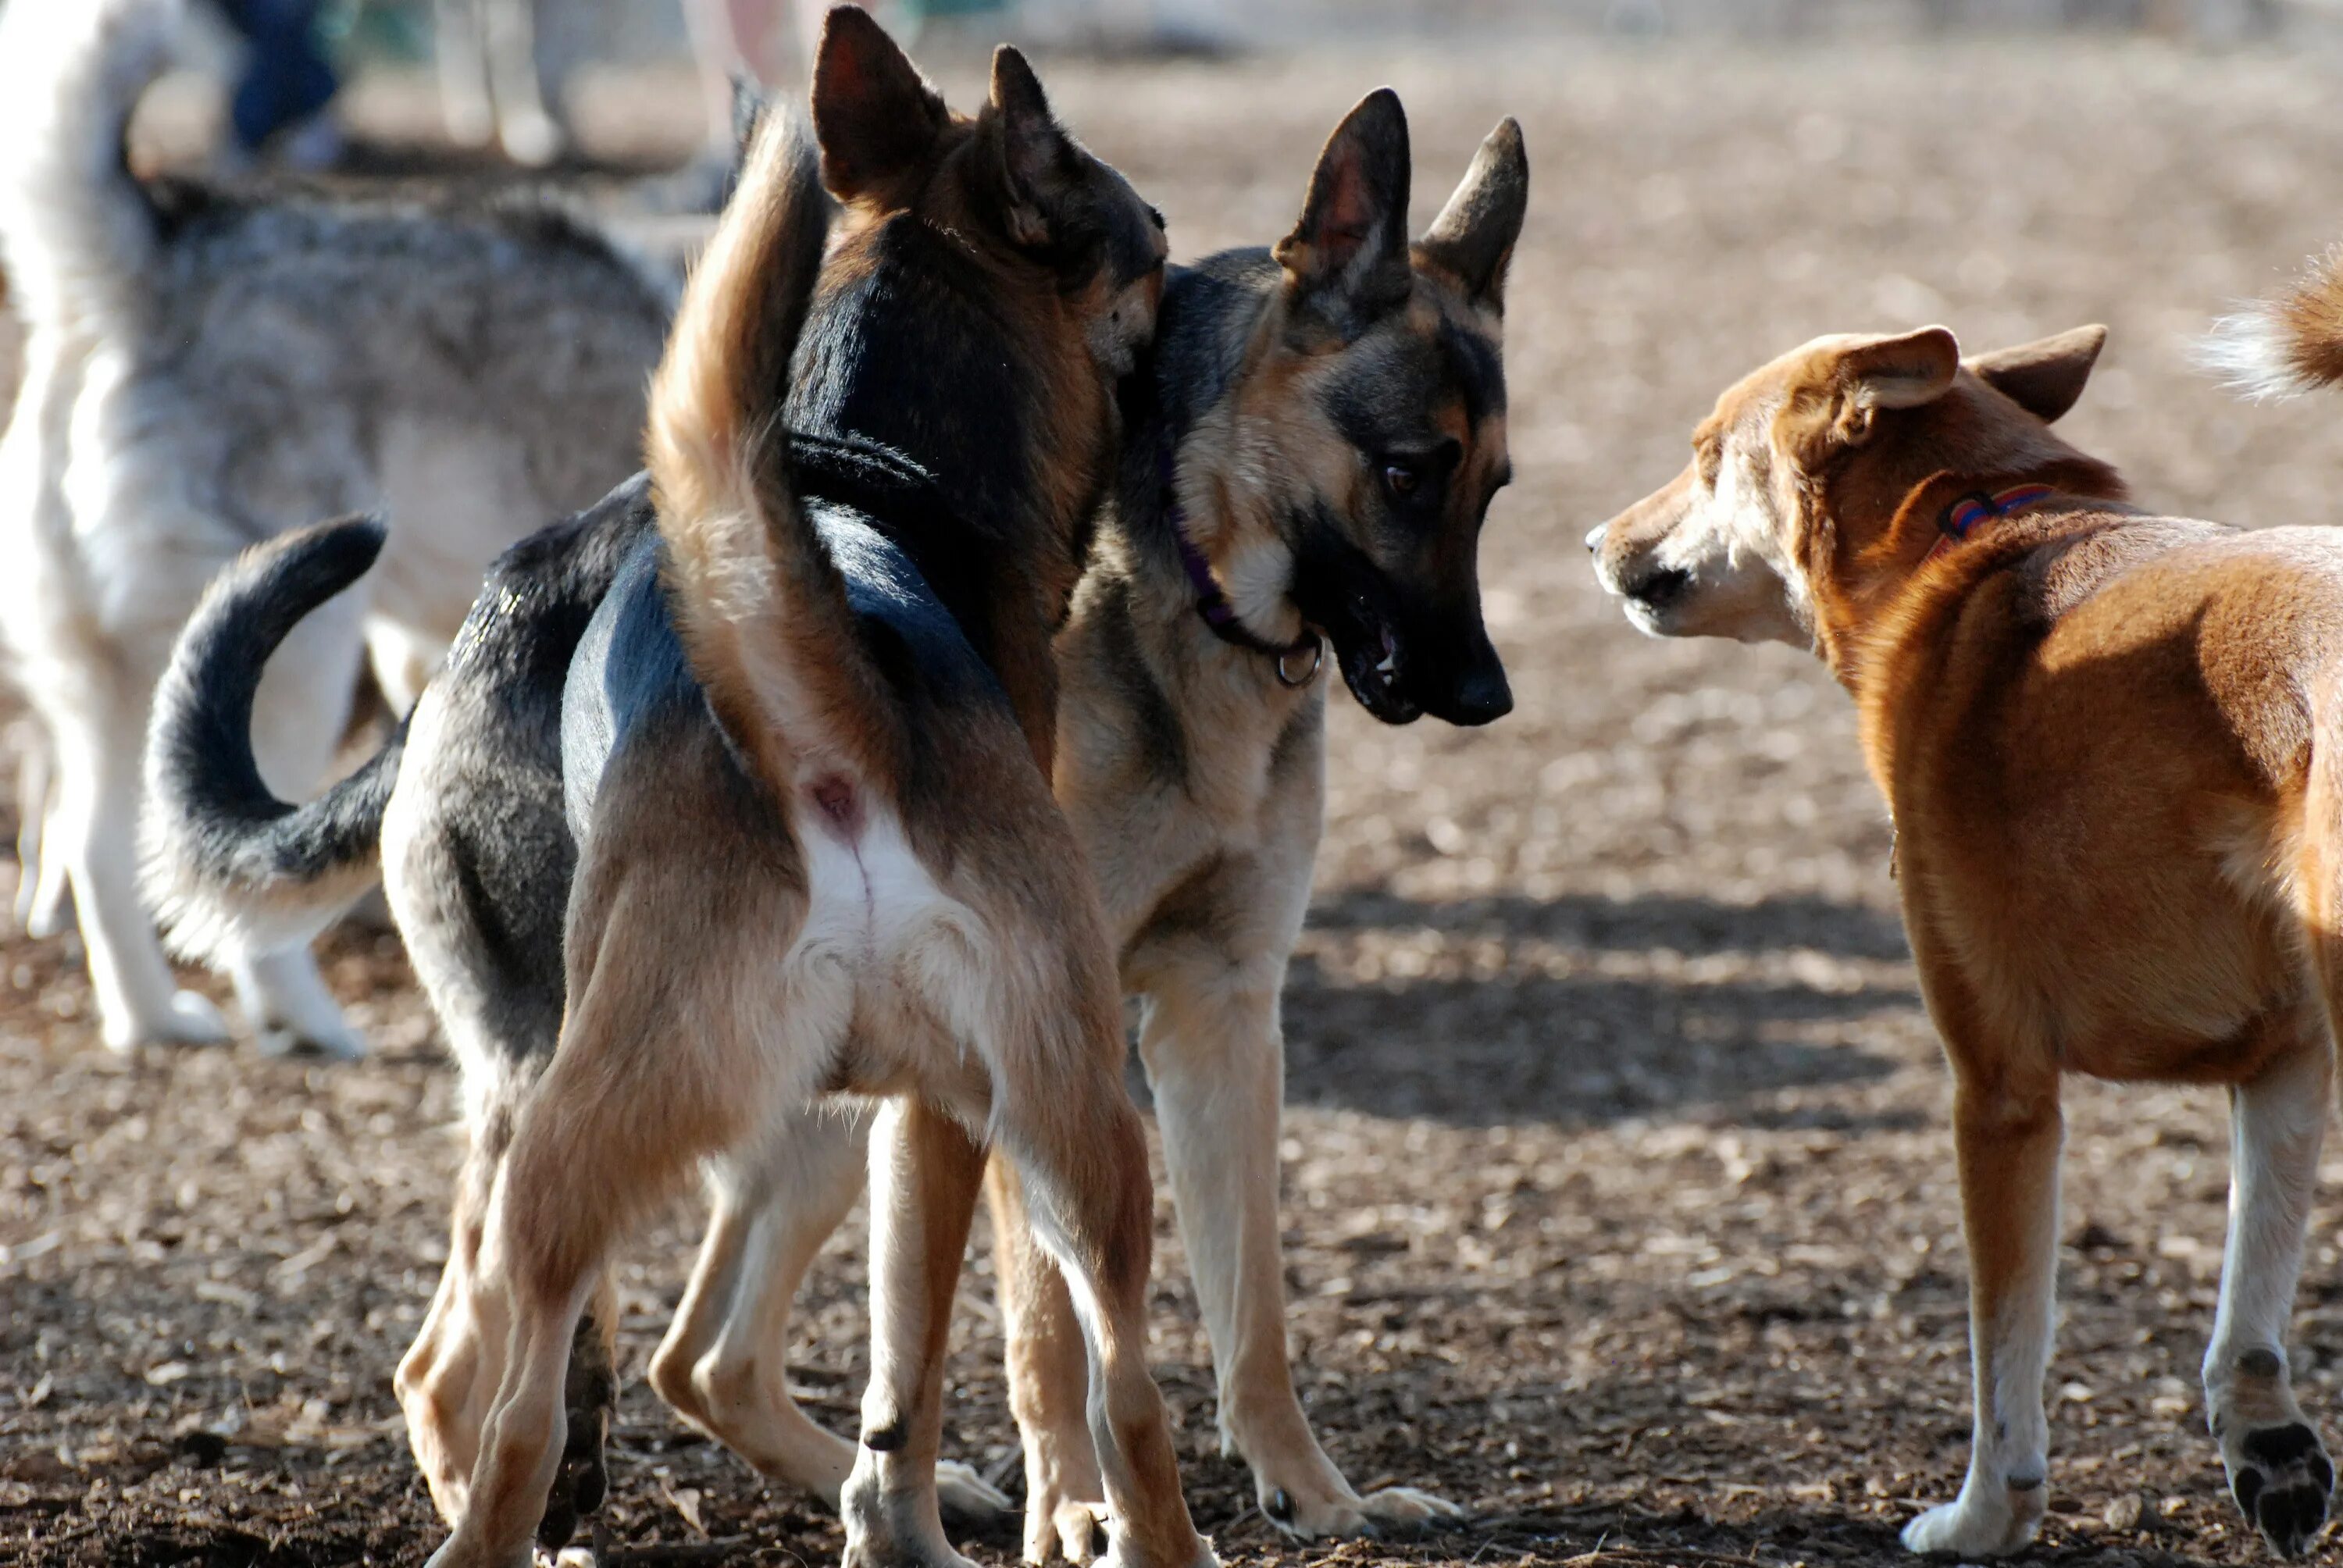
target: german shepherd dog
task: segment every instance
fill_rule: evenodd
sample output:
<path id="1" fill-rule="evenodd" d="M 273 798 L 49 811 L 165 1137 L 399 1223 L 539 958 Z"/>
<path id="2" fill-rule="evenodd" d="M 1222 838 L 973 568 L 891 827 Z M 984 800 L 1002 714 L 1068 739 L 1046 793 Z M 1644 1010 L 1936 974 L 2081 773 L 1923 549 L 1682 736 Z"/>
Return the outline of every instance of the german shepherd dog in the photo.
<path id="1" fill-rule="evenodd" d="M 110 1048 L 225 1040 L 227 1026 L 206 997 L 178 990 L 137 889 L 138 759 L 156 680 L 205 583 L 252 542 L 333 513 L 379 506 L 394 524 L 381 568 L 363 588 L 305 622 L 270 673 L 258 707 L 261 769 L 280 789 L 313 789 L 330 764 L 363 659 L 397 708 L 410 704 L 465 616 L 485 566 L 539 520 L 587 504 L 627 474 L 676 296 L 675 270 L 635 253 L 582 207 L 551 196 L 417 202 L 305 193 L 240 193 L 130 176 L 124 131 L 141 94 L 163 65 L 180 18 L 177 0 L 78 0 L 0 7 L 0 246 L 28 333 L 23 380 L 0 451 L 0 657 L 39 715 L 48 770 L 24 799 L 18 916 L 42 934 L 77 916 L 103 1035 Z M 264 1048 L 362 1051 L 305 950 L 219 943 L 214 950 Z"/>
<path id="2" fill-rule="evenodd" d="M 843 206 L 840 235 L 823 263 L 824 203 L 811 160 L 779 124 L 766 130 L 685 300 L 650 401 L 651 536 L 629 551 L 568 666 L 559 718 L 562 789 L 577 856 L 562 937 L 566 1008 L 554 1050 L 468 1062 L 478 1135 L 442 1294 L 399 1380 L 419 1458 L 455 1532 L 437 1562 L 525 1562 L 561 1465 L 570 1348 L 587 1306 L 606 1336 L 611 1317 L 601 1265 L 615 1237 L 703 1161 L 763 1163 L 795 1108 L 828 1092 L 890 1099 L 882 1121 L 872 1292 L 874 1354 L 860 1451 L 842 1497 L 851 1560 L 950 1562 L 934 1487 L 945 1322 L 989 1143 L 1021 1168 L 1044 1241 L 1074 1280 L 1094 1368 L 1089 1402 L 1123 1554 L 1163 1568 L 1211 1560 L 1188 1518 L 1143 1342 L 1152 1202 L 1141 1125 L 1124 1092 L 1111 951 L 1079 846 L 1047 790 L 1057 692 L 1049 637 L 1062 620 L 1120 433 L 1112 387 L 1152 330 L 1165 248 L 1156 215 L 1058 126 L 1023 57 L 1001 50 L 984 111 L 956 117 L 867 15 L 840 7 L 826 25 L 812 97 L 822 180 Z M 794 476 L 827 449 L 871 472 L 860 504 L 810 498 Z M 363 570 L 371 531 L 329 528 L 342 571 Z M 452 705 L 426 697 L 413 729 L 423 750 Z M 558 1513 L 594 1501 L 599 1469 L 589 1465 Z M 492 588 L 474 626 L 488 644 L 504 607 Z M 388 879 L 397 908 L 416 906 L 404 866 Z M 447 686 L 479 666 L 467 634 Z M 295 843 L 302 822 L 278 816 L 268 842 Z M 489 892 L 431 880 L 426 899 Z"/>
<path id="3" fill-rule="evenodd" d="M 1474 542 L 1492 495 L 1507 478 L 1500 347 L 1503 279 L 1526 204 L 1527 167 L 1517 126 L 1501 124 L 1422 241 L 1407 246 L 1408 140 L 1398 99 L 1385 90 L 1363 100 L 1327 143 L 1295 232 L 1274 251 L 1234 251 L 1172 274 L 1155 357 L 1126 388 L 1127 441 L 1094 562 L 1060 639 L 1059 793 L 1100 879 L 1127 988 L 1149 1003 L 1142 1041 L 1221 1373 L 1223 1441 L 1254 1465 L 1266 1514 L 1298 1534 L 1348 1533 L 1453 1514 L 1449 1504 L 1405 1487 L 1358 1496 L 1312 1436 L 1287 1365 L 1276 1215 L 1282 973 L 1302 917 L 1322 809 L 1322 626 L 1361 701 L 1399 721 L 1428 710 L 1459 722 L 1485 722 L 1509 705 L 1503 672 L 1479 623 Z M 466 1062 L 539 1060 L 552 1047 L 561 1011 L 560 920 L 574 860 L 562 805 L 558 693 L 569 654 L 652 512 L 640 482 L 508 556 L 407 749 L 383 860 L 411 952 Z M 683 1307 L 651 1367 L 654 1382 L 677 1411 L 772 1476 L 839 1502 L 855 1454 L 789 1402 L 778 1348 L 801 1271 L 857 1193 L 864 1127 L 859 1120 L 808 1111 L 764 1164 L 719 1171 L 714 1218 Z M 1081 1339 L 1056 1272 L 1031 1247 L 1015 1194 L 995 1180 L 1017 1410 L 1028 1441 L 1028 1555 L 1091 1556 L 1102 1477 L 1082 1413 Z M 271 640 L 339 580 L 330 533 L 242 565 L 204 615 L 221 641 L 186 658 L 173 726 L 202 737 L 157 776 L 162 797 L 185 802 L 183 845 L 243 830 L 207 813 L 200 794 L 234 764 L 234 703 Z M 216 899 L 332 905 L 363 887 L 376 831 L 362 809 L 331 829 L 333 875 L 262 874 Z M 1284 574 L 1241 620 L 1220 588 L 1233 563 L 1268 555 Z M 976 1517 L 1007 1505 L 970 1472 L 943 1467 L 946 1509 Z M 492 1161 L 476 1156 L 458 1202 L 458 1243 L 483 1207 Z M 815 458 L 825 489 L 870 484 L 828 452 Z M 401 1377 L 413 1389 L 431 1363 L 427 1329 Z M 603 1387 L 572 1413 L 587 1432 Z"/>
<path id="4" fill-rule="evenodd" d="M 2235 528 L 2141 513 L 2115 469 L 2062 440 L 2052 426 L 2079 397 L 2106 334 L 2092 326 L 1966 360 L 1946 329 L 1817 338 L 1726 389 L 1695 433 L 1686 472 L 1589 536 L 1601 579 L 1647 633 L 1784 641 L 1813 648 L 1857 702 L 1865 759 L 1893 812 L 1905 928 L 1953 1077 L 1953 1141 L 1969 1261 L 1975 1440 L 1959 1495 L 1909 1522 L 1902 1539 L 1911 1550 L 1976 1556 L 2021 1551 L 2046 1514 L 2048 1429 L 2042 1399 L 2055 1320 L 2063 1075 L 2220 1085 L 2228 1091 L 2233 1134 L 2230 1231 L 2203 1374 L 2205 1409 L 2237 1502 L 2268 1543 L 2291 1555 L 2324 1529 L 2335 1470 L 2292 1389 L 2286 1342 L 2333 1092 L 2335 1040 L 2343 1019 L 2343 539 L 2326 528 Z"/>
<path id="5" fill-rule="evenodd" d="M 1232 251 L 1172 275 L 1151 366 L 1134 383 L 1121 471 L 1094 558 L 1056 644 L 1061 681 L 1056 787 L 1100 883 L 1126 992 L 1142 1002 L 1140 1040 L 1218 1373 L 1222 1445 L 1252 1464 L 1264 1515 L 1297 1535 L 1348 1534 L 1455 1516 L 1453 1505 L 1407 1486 L 1355 1493 L 1312 1434 L 1288 1365 L 1278 1214 L 1278 1119 L 1283 1084 L 1279 995 L 1305 910 L 1322 814 L 1324 681 L 1316 678 L 1322 632 L 1362 705 L 1393 723 L 1426 712 L 1464 725 L 1501 717 L 1511 697 L 1479 615 L 1476 540 L 1493 492 L 1509 479 L 1500 339 L 1503 274 L 1524 213 L 1528 170 L 1518 126 L 1501 124 L 1422 241 L 1408 245 L 1409 147 L 1400 101 L 1383 89 L 1353 108 L 1323 149 L 1296 230 L 1274 250 Z M 690 1288 L 651 1370 L 656 1387 L 682 1415 L 772 1474 L 833 1494 L 851 1452 L 789 1403 L 778 1351 L 800 1273 L 856 1194 L 855 1129 L 809 1116 L 786 1152 L 745 1189 L 722 1189 Z M 1101 1473 L 1082 1418 L 1081 1340 L 1068 1292 L 1027 1233 L 1011 1169 L 996 1162 L 989 1187 L 1009 1334 L 1011 1400 L 1025 1441 L 1028 1559 L 1092 1556 Z"/>

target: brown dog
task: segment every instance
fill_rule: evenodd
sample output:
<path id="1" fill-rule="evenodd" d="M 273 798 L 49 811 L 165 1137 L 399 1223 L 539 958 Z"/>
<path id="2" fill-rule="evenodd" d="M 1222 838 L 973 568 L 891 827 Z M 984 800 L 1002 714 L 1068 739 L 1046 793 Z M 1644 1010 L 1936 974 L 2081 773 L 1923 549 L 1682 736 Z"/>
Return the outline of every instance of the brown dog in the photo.
<path id="1" fill-rule="evenodd" d="M 2105 333 L 2090 327 L 1964 362 L 1948 330 L 1816 339 L 1728 389 L 1695 434 L 1687 471 L 1590 536 L 1601 578 L 1643 630 L 1811 645 L 1858 701 L 1867 763 L 1894 811 L 1905 919 L 1926 998 L 1955 1077 L 1956 1144 L 1972 1276 L 1975 1450 L 1959 1499 L 1913 1520 L 1903 1539 L 1915 1551 L 1999 1554 L 2027 1543 L 2046 1508 L 2045 1370 L 2052 1339 L 2063 1073 L 2229 1087 L 2236 1150 L 2231 1231 L 2204 1381 L 2210 1423 L 2240 1504 L 2279 1552 L 2301 1551 L 2324 1526 L 2333 1467 L 2290 1389 L 2285 1340 L 2327 1116 L 2343 957 L 2343 536 L 2303 528 L 2256 533 L 2140 514 L 2112 467 L 2073 448 L 2049 428 L 2079 396 Z"/>

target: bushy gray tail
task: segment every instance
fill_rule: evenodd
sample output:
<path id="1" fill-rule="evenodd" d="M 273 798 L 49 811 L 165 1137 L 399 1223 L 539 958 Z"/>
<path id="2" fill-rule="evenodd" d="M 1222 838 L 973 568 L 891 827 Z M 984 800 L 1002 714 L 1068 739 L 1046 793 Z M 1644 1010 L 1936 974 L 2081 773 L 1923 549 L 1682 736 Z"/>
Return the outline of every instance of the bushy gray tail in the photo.
<path id="1" fill-rule="evenodd" d="M 0 5 L 0 251 L 25 319 L 36 325 L 67 325 L 130 305 L 156 244 L 157 218 L 150 199 L 126 168 L 123 136 L 139 96 L 165 66 L 181 20 L 180 0 L 31 0 Z"/>
<path id="2" fill-rule="evenodd" d="M 297 806 L 277 799 L 261 776 L 250 741 L 255 699 L 268 658 L 301 619 L 364 576 L 382 549 L 386 527 L 377 519 L 358 516 L 290 532 L 250 549 L 214 582 L 180 636 L 151 714 L 146 760 L 145 890 L 175 950 L 216 963 L 236 951 L 266 950 L 306 943 L 336 920 L 378 879 L 380 831 L 386 805 L 397 781 L 407 731 L 404 723 L 375 758 L 317 799 Z"/>

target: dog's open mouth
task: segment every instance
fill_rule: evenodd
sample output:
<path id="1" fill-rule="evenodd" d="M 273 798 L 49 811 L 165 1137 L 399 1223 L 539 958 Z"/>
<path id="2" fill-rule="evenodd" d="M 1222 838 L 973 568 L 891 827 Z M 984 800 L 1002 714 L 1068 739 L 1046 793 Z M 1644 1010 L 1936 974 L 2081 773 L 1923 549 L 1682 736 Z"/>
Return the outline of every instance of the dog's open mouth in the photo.
<path id="1" fill-rule="evenodd" d="M 1361 705 L 1376 719 L 1389 724 L 1407 724 L 1421 716 L 1423 709 L 1403 690 L 1408 673 L 1404 651 L 1395 628 L 1365 595 L 1354 596 L 1347 625 L 1332 634 L 1339 663 L 1348 687 Z"/>

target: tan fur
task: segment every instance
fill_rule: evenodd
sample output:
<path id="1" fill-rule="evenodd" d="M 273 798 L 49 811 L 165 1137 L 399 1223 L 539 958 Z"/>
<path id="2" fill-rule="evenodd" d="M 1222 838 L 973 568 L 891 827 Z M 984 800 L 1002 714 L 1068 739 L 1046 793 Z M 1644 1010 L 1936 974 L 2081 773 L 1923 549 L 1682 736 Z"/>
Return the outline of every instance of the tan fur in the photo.
<path id="1" fill-rule="evenodd" d="M 774 115 L 757 141 L 735 198 L 687 287 L 652 393 L 647 445 L 681 634 L 728 732 L 756 752 L 772 778 L 844 764 L 864 780 L 891 777 L 899 738 L 870 725 L 889 713 L 866 663 L 851 655 L 857 640 L 838 572 L 798 514 L 769 399 L 782 384 L 821 260 L 824 202 L 815 150 L 789 116 Z M 798 748 L 799 758 L 784 760 L 780 747 Z"/>
<path id="2" fill-rule="evenodd" d="M 1985 1554 L 2028 1541 L 2044 1513 L 2042 1387 L 2056 1261 L 2061 1075 L 2234 1085 L 2238 1125 L 2237 1195 L 2220 1314 L 2206 1365 L 2208 1412 L 2239 1493 L 2267 1536 L 2290 1550 L 2317 1531 L 2332 1474 L 2285 1385 L 2283 1341 L 2326 1102 L 2343 883 L 2343 541 L 2320 529 L 2252 533 L 2138 514 L 2112 470 L 2066 444 L 2046 424 L 2074 400 L 2103 336 L 2095 328 L 1964 364 L 1948 331 L 1819 339 L 1744 378 L 1700 427 L 1687 473 L 1593 536 L 1601 574 L 1646 630 L 1810 641 L 1857 701 L 1866 760 L 1895 815 L 1906 927 L 1955 1081 L 1955 1131 L 1971 1266 L 1977 1421 L 1976 1455 L 1960 1501 L 1916 1520 L 1905 1537 L 1916 1548 Z M 2054 498 L 1940 548 L 1940 518 L 1956 498 L 2032 482 L 2054 486 Z"/>

